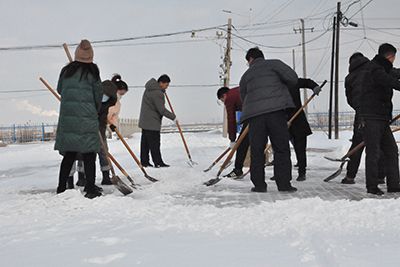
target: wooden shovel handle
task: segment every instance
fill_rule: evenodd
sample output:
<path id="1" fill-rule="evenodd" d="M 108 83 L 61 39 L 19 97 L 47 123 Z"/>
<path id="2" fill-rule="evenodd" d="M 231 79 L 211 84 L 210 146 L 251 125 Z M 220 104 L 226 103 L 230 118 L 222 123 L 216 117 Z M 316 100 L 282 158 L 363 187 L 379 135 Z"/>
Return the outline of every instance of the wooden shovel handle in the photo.
<path id="1" fill-rule="evenodd" d="M 229 162 L 232 158 L 235 153 L 242 142 L 247 135 L 249 130 L 249 126 L 246 126 L 246 127 L 241 134 L 238 139 L 236 143 L 221 166 L 219 171 L 217 175 L 217 177 L 219 176 L 226 167 Z"/>
<path id="2" fill-rule="evenodd" d="M 189 159 L 192 160 L 191 157 L 189 149 L 187 143 L 183 134 L 182 130 L 178 121 L 176 121 L 176 124 L 182 140 L 184 145 L 184 147 Z M 166 92 L 164 93 L 167 100 L 167 101 L 172 113 L 176 115 L 173 108 L 169 98 Z"/>

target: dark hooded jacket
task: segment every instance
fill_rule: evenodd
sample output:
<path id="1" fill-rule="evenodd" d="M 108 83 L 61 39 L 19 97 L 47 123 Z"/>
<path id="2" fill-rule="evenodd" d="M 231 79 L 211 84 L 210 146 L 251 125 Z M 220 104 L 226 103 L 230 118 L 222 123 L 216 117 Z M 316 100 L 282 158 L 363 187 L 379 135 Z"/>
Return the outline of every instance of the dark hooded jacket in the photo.
<path id="1" fill-rule="evenodd" d="M 105 133 L 107 124 L 108 124 L 107 118 L 109 107 L 113 106 L 116 104 L 117 100 L 117 87 L 113 82 L 109 80 L 106 80 L 102 82 L 102 84 L 103 96 L 107 96 L 109 99 L 106 101 L 101 103 L 101 105 L 99 113 L 99 121 L 100 125 L 99 126 L 101 134 Z"/>
<path id="2" fill-rule="evenodd" d="M 371 61 L 369 59 L 363 56 L 355 59 L 350 62 L 349 69 L 349 73 L 345 79 L 345 92 L 348 104 L 355 110 L 357 115 L 361 106 L 361 98 L 362 92 L 363 80 L 366 79 L 369 74 L 369 68 L 370 64 L 367 64 Z"/>

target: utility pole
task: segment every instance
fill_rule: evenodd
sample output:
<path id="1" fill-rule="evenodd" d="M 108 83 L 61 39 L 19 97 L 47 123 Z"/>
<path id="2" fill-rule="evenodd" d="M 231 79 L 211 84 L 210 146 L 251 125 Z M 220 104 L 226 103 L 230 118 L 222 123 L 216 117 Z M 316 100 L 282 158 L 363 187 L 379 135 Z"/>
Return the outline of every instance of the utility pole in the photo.
<path id="1" fill-rule="evenodd" d="M 298 32 L 302 34 L 302 39 L 303 65 L 303 78 L 307 78 L 306 65 L 306 60 L 305 35 L 305 31 L 308 30 L 312 32 L 313 32 L 314 28 L 305 28 L 304 23 L 304 19 L 300 19 L 301 25 L 301 27 L 293 30 L 297 33 Z M 308 98 L 306 89 L 303 89 L 303 101 L 306 102 Z M 307 107 L 305 107 L 304 111 L 307 115 L 308 111 Z"/>
<path id="2" fill-rule="evenodd" d="M 294 71 L 296 69 L 295 54 L 295 49 L 292 49 L 292 55 L 293 69 Z"/>
<path id="3" fill-rule="evenodd" d="M 339 139 L 339 57 L 340 35 L 340 23 L 342 19 L 341 6 L 341 2 L 338 2 L 337 5 L 336 27 L 336 46 L 335 51 L 336 49 L 335 68 L 335 139 Z"/>
<path id="4" fill-rule="evenodd" d="M 224 59 L 224 67 L 223 86 L 225 87 L 229 87 L 230 79 L 230 71 L 232 63 L 231 60 L 231 52 L 232 32 L 232 19 L 228 17 L 227 34 L 227 42 L 225 54 Z M 226 109 L 224 106 L 223 123 L 223 137 L 227 138 L 227 114 Z"/>
<path id="5" fill-rule="evenodd" d="M 336 17 L 333 18 L 332 38 L 332 44 L 331 61 L 331 65 L 330 82 L 330 86 L 329 105 L 329 116 L 328 121 L 329 119 L 328 128 L 328 135 L 329 139 L 332 139 L 332 121 L 333 97 L 334 77 L 335 57 L 335 48 L 336 28 Z"/>

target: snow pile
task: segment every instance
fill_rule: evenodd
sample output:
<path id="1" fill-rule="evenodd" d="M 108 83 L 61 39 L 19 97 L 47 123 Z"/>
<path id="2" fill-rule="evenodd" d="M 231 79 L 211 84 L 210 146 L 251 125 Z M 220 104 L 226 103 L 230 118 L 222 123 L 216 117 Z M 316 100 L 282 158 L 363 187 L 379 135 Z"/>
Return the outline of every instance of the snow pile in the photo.
<path id="1" fill-rule="evenodd" d="M 167 169 L 147 169 L 148 173 L 161 181 L 153 184 L 145 179 L 119 141 L 110 141 L 110 149 L 113 154 L 141 186 L 139 190 L 128 196 L 123 196 L 111 186 L 105 187 L 105 196 L 93 200 L 85 199 L 79 189 L 69 190 L 62 194 L 55 195 L 60 157 L 52 148 L 53 143 L 7 146 L 0 155 L 0 255 L 3 266 L 240 266 L 398 266 L 399 257 L 397 250 L 400 238 L 400 202 L 396 199 L 364 199 L 360 201 L 350 201 L 346 199 L 327 201 L 317 197 L 302 197 L 284 194 L 287 200 L 271 200 L 271 196 L 278 193 L 275 186 L 269 181 L 268 194 L 249 193 L 251 185 L 248 177 L 242 181 L 222 181 L 215 187 L 206 187 L 201 184 L 216 175 L 217 167 L 209 173 L 202 172 L 224 149 L 227 144 L 219 135 L 212 133 L 186 134 L 193 158 L 199 165 L 192 169 L 185 163 L 186 157 L 178 134 L 167 134 L 162 136 L 164 160 L 173 166 Z M 308 182 L 296 184 L 300 192 L 308 183 L 318 188 L 322 182 L 317 169 L 324 166 L 337 166 L 322 159 L 319 149 L 337 156 L 347 150 L 349 133 L 344 134 L 345 138 L 334 142 L 326 141 L 322 133 L 316 133 L 310 141 L 309 166 L 312 170 Z M 139 146 L 139 134 L 128 141 L 137 153 Z"/>

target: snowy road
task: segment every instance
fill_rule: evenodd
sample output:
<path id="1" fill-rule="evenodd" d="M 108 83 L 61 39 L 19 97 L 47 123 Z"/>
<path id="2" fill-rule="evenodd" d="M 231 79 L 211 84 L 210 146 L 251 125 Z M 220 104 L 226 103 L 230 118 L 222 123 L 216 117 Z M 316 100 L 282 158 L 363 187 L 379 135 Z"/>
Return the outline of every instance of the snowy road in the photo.
<path id="1" fill-rule="evenodd" d="M 185 163 L 186 159 L 178 134 L 163 134 L 163 154 L 166 162 L 173 166 L 168 169 L 147 169 L 149 174 L 160 179 L 159 183 L 151 184 L 144 178 L 122 146 L 118 141 L 111 141 L 110 150 L 141 186 L 140 190 L 124 197 L 110 186 L 105 187 L 106 196 L 92 200 L 85 199 L 79 190 L 69 190 L 59 195 L 55 195 L 60 157 L 53 149 L 53 143 L 21 145 L 13 145 L 0 149 L 0 250 L 1 266 L 221 266 L 399 266 L 400 230 L 400 209 L 399 194 L 388 194 L 380 198 L 369 197 L 365 192 L 364 183 L 360 177 L 355 185 L 340 185 L 339 181 L 345 173 L 330 183 L 325 183 L 321 180 L 338 169 L 338 164 L 326 161 L 323 155 L 341 156 L 349 146 L 349 133 L 345 133 L 343 139 L 338 141 L 328 141 L 322 133 L 314 134 L 310 141 L 308 181 L 293 183 L 299 190 L 296 194 L 279 193 L 273 183 L 268 181 L 268 194 L 250 193 L 251 184 L 248 177 L 242 181 L 223 180 L 215 187 L 206 187 L 201 184 L 215 175 L 217 168 L 207 174 L 202 172 L 224 149 L 228 142 L 215 133 L 186 134 L 193 159 L 200 163 L 192 169 Z M 138 153 L 139 135 L 135 135 L 129 142 Z M 267 170 L 267 178 L 273 174 L 270 166 Z M 364 177 L 363 164 L 359 176 Z"/>

